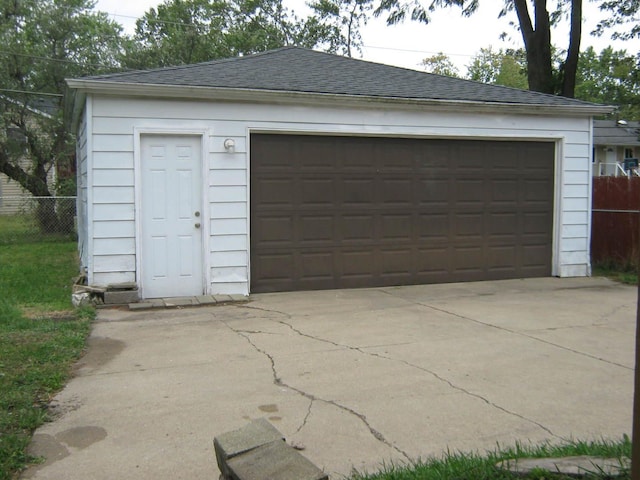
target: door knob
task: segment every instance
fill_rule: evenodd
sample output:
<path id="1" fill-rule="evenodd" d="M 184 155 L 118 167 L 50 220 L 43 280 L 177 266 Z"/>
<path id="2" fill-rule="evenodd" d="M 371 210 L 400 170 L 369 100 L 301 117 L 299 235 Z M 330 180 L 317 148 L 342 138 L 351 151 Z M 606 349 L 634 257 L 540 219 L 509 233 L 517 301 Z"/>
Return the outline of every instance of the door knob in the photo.
<path id="1" fill-rule="evenodd" d="M 201 224 L 199 223 L 195 223 L 195 228 L 200 228 Z"/>

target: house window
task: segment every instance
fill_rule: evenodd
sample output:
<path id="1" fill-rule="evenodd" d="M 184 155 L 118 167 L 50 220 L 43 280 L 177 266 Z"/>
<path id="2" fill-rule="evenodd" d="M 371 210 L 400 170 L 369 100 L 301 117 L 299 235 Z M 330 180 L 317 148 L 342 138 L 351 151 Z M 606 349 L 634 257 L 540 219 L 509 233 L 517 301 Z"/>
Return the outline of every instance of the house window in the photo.
<path id="1" fill-rule="evenodd" d="M 632 148 L 625 148 L 624 153 L 624 158 L 634 158 L 634 153 Z"/>

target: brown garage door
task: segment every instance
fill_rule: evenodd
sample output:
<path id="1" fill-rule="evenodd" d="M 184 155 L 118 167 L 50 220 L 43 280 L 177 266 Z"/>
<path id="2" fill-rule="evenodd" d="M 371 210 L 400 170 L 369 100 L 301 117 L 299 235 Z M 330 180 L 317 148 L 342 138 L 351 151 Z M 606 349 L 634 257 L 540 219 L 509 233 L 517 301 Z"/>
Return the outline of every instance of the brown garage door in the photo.
<path id="1" fill-rule="evenodd" d="M 554 168 L 554 144 L 548 142 L 440 140 L 261 134 L 252 134 L 251 142 L 251 292 L 260 292 L 363 287 L 551 276 Z"/>

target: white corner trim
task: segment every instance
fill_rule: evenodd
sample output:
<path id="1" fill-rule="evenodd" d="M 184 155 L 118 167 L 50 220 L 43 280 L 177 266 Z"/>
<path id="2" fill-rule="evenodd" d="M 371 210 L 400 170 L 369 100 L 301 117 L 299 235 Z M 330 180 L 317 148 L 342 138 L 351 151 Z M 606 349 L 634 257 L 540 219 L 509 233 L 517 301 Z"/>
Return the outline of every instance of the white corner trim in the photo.
<path id="1" fill-rule="evenodd" d="M 85 100 L 86 132 L 86 144 L 87 156 L 86 160 L 87 176 L 87 204 L 86 208 L 87 236 L 87 266 L 87 280 L 89 285 L 94 284 L 94 220 L 93 187 L 93 161 L 94 157 L 93 146 L 93 96 L 88 94 Z"/>

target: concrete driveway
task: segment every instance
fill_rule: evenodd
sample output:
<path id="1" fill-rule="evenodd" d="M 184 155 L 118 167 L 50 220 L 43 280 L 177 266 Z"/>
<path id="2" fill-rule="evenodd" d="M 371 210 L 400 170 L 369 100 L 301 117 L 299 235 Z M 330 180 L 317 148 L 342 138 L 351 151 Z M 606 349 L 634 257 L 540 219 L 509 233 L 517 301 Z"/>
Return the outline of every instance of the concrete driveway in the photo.
<path id="1" fill-rule="evenodd" d="M 25 472 L 25 479 L 218 479 L 212 445 L 213 436 L 245 425 L 251 419 L 266 417 L 313 462 L 337 479 L 354 469 L 372 471 L 387 463 L 441 454 L 445 450 L 482 450 L 524 442 L 561 442 L 567 439 L 617 438 L 631 433 L 636 289 L 597 278 L 543 279 L 368 289 L 255 295 L 248 304 L 141 312 L 101 310 L 92 334 L 88 353 L 79 363 L 76 376 L 54 401 L 57 419 L 36 431 L 31 453 L 47 456 L 47 462 Z"/>

